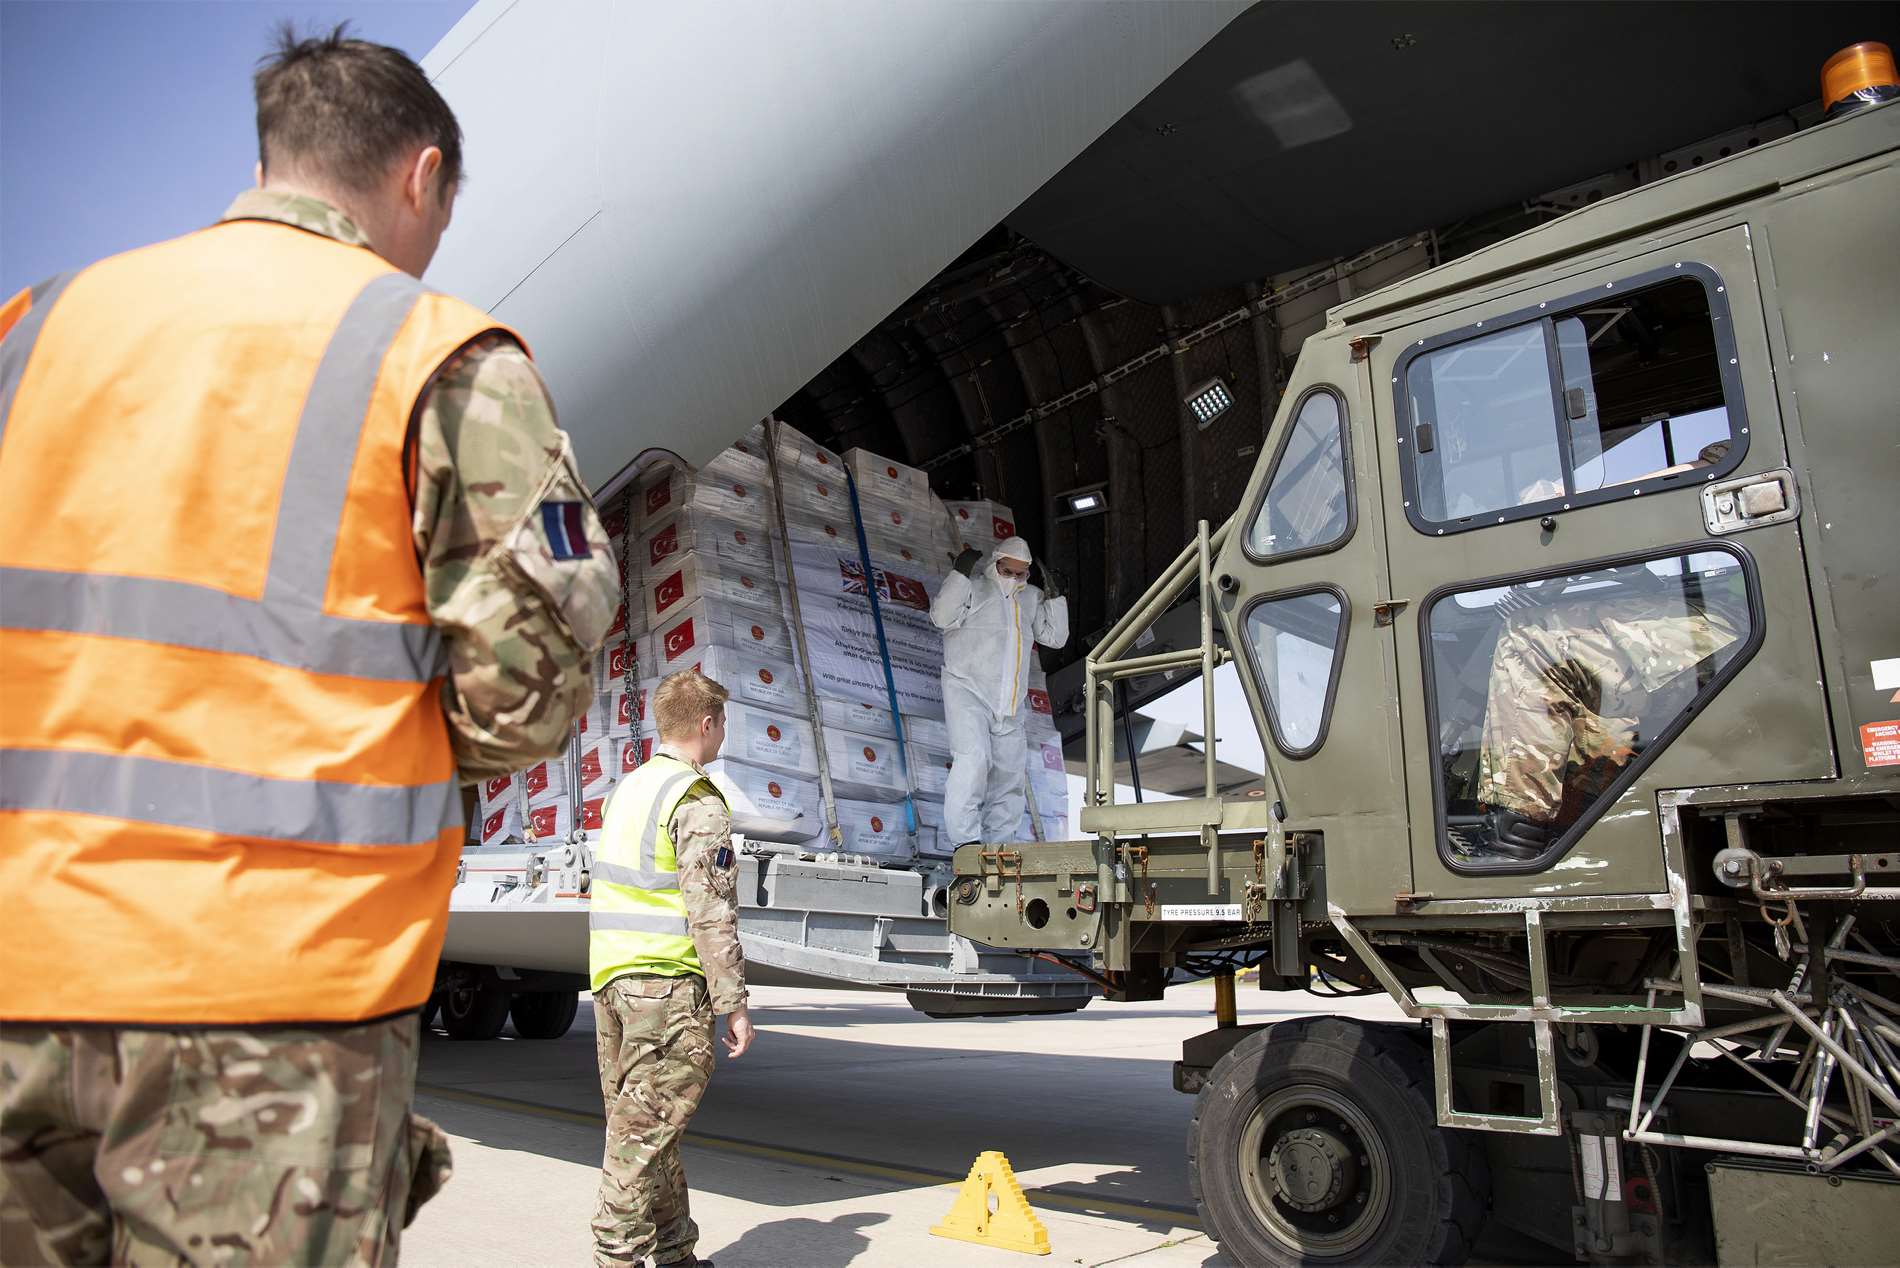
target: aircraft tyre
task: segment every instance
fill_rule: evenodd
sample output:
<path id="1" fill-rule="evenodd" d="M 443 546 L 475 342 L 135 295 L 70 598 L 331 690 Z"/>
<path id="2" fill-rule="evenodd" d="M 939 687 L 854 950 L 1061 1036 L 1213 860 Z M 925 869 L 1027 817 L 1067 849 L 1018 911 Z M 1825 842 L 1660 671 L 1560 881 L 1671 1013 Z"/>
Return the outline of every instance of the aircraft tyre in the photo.
<path id="1" fill-rule="evenodd" d="M 441 1019 L 448 1037 L 460 1040 L 492 1040 L 500 1035 L 508 1019 L 511 994 L 495 985 L 453 985 L 442 992 Z"/>
<path id="2" fill-rule="evenodd" d="M 1250 1036 L 1215 1064 L 1198 1096 L 1188 1141 L 1190 1183 L 1204 1227 L 1236 1261 L 1249 1266 L 1331 1264 L 1461 1264 L 1467 1258 L 1489 1207 L 1490 1182 L 1484 1149 L 1467 1134 L 1437 1127 L 1428 1054 L 1410 1036 L 1397 1028 L 1324 1017 L 1287 1021 Z"/>
<path id="3" fill-rule="evenodd" d="M 524 992 L 514 995 L 510 1010 L 516 1032 L 524 1040 L 549 1040 L 561 1038 L 571 1027 L 578 1011 L 578 991 L 568 990 Z"/>

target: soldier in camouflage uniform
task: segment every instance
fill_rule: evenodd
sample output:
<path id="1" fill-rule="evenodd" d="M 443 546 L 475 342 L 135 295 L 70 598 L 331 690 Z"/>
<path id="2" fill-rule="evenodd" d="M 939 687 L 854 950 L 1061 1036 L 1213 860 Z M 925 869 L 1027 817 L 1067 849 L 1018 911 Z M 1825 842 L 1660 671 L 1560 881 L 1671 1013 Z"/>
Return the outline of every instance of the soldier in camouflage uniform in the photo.
<path id="1" fill-rule="evenodd" d="M 597 1265 L 638 1265 L 649 1254 L 657 1264 L 696 1264 L 697 1227 L 692 1220 L 678 1144 L 704 1093 L 714 1065 L 713 1017 L 726 1017 L 725 1047 L 730 1058 L 742 1056 L 752 1039 L 738 926 L 736 871 L 728 806 L 703 770 L 723 744 L 725 690 L 695 669 L 666 678 L 652 697 L 661 740 L 653 759 L 617 790 L 607 808 L 592 878 L 591 949 L 599 1069 L 607 1119 L 600 1203 L 593 1223 Z"/>
<path id="2" fill-rule="evenodd" d="M 1651 737 L 1690 700 L 1698 686 L 1689 670 L 1733 644 L 1741 636 L 1735 619 L 1715 606 L 1687 607 L 1680 596 L 1632 595 L 1592 601 L 1586 592 L 1558 605 L 1544 605 L 1519 593 L 1499 606 L 1507 615 L 1492 658 L 1479 764 L 1477 800 L 1490 810 L 1491 850 L 1511 860 L 1533 860 L 1608 787 Z"/>
<path id="3" fill-rule="evenodd" d="M 449 1176 L 448 1143 L 432 1123 L 411 1113 L 420 1027 L 413 1012 L 358 1024 L 164 1027 L 6 1022 L 0 1033 L 0 1260 L 4 1263 L 394 1263 L 401 1229 Z M 416 406 L 405 476 L 429 616 L 449 651 L 441 698 L 463 783 L 518 769 L 558 750 L 588 698 L 590 657 L 602 641 L 620 596 L 612 552 L 536 370 L 510 336 L 491 331 L 446 361 Z M 433 252 L 459 179 L 459 127 L 419 69 L 398 51 L 344 38 L 341 27 L 330 37 L 297 42 L 288 35 L 257 77 L 262 187 L 239 195 L 224 219 L 278 221 L 376 254 L 419 276 Z M 325 162 L 384 142 L 409 169 L 424 161 L 440 136 L 440 222 L 420 236 L 390 210 L 388 180 L 348 179 Z M 538 513 L 549 502 L 578 508 L 579 528 L 554 547 Z M 0 310 L 0 336 L 32 303 L 24 295 Z M 349 928 L 323 928 L 325 936 L 357 937 Z"/>

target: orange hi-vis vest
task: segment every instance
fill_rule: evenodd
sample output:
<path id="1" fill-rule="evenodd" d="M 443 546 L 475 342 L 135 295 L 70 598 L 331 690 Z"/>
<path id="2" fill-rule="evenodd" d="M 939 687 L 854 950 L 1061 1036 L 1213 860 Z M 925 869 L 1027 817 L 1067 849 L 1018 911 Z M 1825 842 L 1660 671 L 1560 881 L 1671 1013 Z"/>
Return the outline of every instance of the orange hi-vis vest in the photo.
<path id="1" fill-rule="evenodd" d="M 441 691 L 447 653 L 429 615 L 413 539 L 406 448 L 412 416 L 439 367 L 496 323 L 476 308 L 429 291 L 370 251 L 276 222 L 231 221 L 62 276 L 0 308 L 0 887 L 0 1020 L 189 1026 L 369 1021 L 419 1007 L 431 992 L 464 825 Z"/>

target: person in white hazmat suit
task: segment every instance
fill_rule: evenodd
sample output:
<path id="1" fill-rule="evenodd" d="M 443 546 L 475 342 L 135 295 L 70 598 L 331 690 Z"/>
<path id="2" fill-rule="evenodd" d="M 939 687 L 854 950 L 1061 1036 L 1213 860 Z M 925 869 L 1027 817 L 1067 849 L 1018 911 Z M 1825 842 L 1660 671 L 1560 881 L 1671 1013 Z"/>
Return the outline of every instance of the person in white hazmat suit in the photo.
<path id="1" fill-rule="evenodd" d="M 1066 643 L 1069 633 L 1067 600 L 1054 594 L 1044 569 L 1043 586 L 1031 585 L 1032 554 L 1022 537 L 1009 537 L 986 555 L 966 547 L 940 586 L 929 613 L 934 624 L 944 631 L 943 693 L 953 762 L 944 797 L 945 825 L 951 844 L 1009 841 L 1019 837 L 1025 807 L 1027 689 L 1035 643 L 1054 648 Z"/>

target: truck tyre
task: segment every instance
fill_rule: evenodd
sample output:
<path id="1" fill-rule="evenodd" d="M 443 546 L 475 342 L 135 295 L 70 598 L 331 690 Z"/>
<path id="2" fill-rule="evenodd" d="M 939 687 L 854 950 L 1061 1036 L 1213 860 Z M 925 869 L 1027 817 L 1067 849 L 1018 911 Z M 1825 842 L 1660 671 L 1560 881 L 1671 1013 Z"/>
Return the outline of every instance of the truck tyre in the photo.
<path id="1" fill-rule="evenodd" d="M 1216 1063 L 1198 1097 L 1188 1143 L 1190 1183 L 1204 1227 L 1240 1263 L 1251 1266 L 1310 1264 L 1458 1264 L 1467 1259 L 1489 1205 L 1489 1176 L 1483 1148 L 1466 1135 L 1436 1125 L 1430 1068 L 1423 1047 L 1397 1028 L 1324 1017 L 1283 1022 L 1247 1038 Z"/>
<path id="2" fill-rule="evenodd" d="M 451 986 L 442 993 L 441 1017 L 445 1031 L 452 1038 L 460 1040 L 492 1040 L 500 1035 L 508 1018 L 511 997 L 509 992 L 495 985 L 484 984 L 476 986 Z"/>
<path id="3" fill-rule="evenodd" d="M 538 1040 L 558 1039 L 568 1032 L 578 1012 L 578 991 L 525 991 L 514 996 L 510 1011 L 517 1034 L 523 1039 Z"/>

